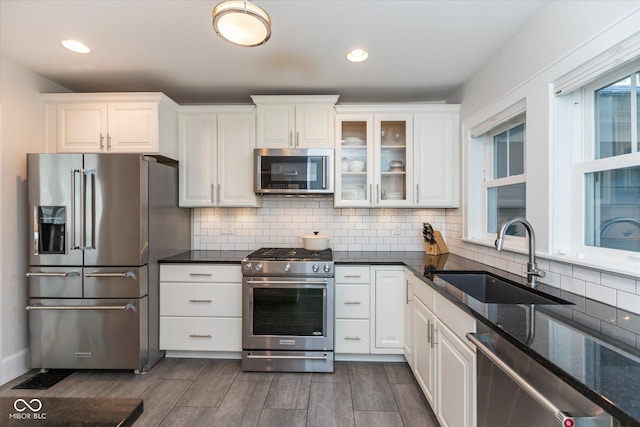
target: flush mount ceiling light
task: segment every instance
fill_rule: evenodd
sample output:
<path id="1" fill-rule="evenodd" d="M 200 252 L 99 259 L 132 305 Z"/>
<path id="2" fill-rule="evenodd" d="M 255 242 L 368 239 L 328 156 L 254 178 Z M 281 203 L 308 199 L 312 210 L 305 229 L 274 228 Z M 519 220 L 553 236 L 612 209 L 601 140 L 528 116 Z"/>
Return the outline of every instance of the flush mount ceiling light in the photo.
<path id="1" fill-rule="evenodd" d="M 271 20 L 268 14 L 261 8 L 248 1 L 230 0 L 222 2 L 215 6 L 212 12 L 213 20 L 213 26 L 216 33 L 222 38 L 237 45 L 250 47 L 264 44 L 270 38 L 271 32 Z"/>
<path id="2" fill-rule="evenodd" d="M 367 51 L 363 49 L 358 48 L 351 50 L 348 54 L 347 52 L 346 58 L 348 61 L 356 63 L 361 62 L 367 60 L 369 55 Z"/>
<path id="3" fill-rule="evenodd" d="M 83 43 L 79 41 L 75 40 L 67 39 L 61 41 L 62 46 L 63 46 L 69 50 L 70 50 L 77 53 L 90 53 L 91 49 Z"/>

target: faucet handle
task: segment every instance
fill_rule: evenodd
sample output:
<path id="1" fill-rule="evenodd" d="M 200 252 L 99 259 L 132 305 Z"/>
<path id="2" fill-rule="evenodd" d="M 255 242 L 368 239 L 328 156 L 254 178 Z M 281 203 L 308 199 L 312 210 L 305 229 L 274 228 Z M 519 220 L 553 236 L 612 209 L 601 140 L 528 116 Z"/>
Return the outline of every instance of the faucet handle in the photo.
<path id="1" fill-rule="evenodd" d="M 538 268 L 534 268 L 530 270 L 529 270 L 526 272 L 527 276 L 534 276 L 542 278 L 546 277 L 546 272 L 542 270 L 536 269 Z"/>

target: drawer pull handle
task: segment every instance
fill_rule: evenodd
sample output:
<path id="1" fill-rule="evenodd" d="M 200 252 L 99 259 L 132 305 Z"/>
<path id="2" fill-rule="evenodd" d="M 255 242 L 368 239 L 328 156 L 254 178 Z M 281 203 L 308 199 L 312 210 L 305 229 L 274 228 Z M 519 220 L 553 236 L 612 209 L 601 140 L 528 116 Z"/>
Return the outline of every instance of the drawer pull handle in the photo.
<path id="1" fill-rule="evenodd" d="M 190 273 L 190 276 L 197 276 L 206 277 L 210 277 L 213 275 L 210 273 Z"/>
<path id="2" fill-rule="evenodd" d="M 208 334 L 190 334 L 189 337 L 192 338 L 212 338 L 212 335 Z"/>
<path id="3" fill-rule="evenodd" d="M 353 274 L 351 275 L 346 275 L 343 277 L 348 278 L 360 278 L 363 276 L 359 275 Z"/>
<path id="4" fill-rule="evenodd" d="M 347 305 L 358 305 L 362 303 L 359 301 L 345 301 L 344 304 Z"/>
<path id="5" fill-rule="evenodd" d="M 190 299 L 189 302 L 194 303 L 210 303 L 213 301 L 210 299 L 205 299 L 207 300 L 201 299 Z"/>
<path id="6" fill-rule="evenodd" d="M 345 336 L 344 340 L 351 340 L 358 341 L 362 339 L 361 337 L 357 336 Z"/>

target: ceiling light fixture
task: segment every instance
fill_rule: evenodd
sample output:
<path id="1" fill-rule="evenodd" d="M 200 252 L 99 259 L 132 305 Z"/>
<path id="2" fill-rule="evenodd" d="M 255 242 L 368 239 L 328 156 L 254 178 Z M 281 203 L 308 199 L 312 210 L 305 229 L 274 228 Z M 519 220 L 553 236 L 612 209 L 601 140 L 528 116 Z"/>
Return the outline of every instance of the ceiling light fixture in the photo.
<path id="1" fill-rule="evenodd" d="M 228 41 L 237 45 L 250 47 L 264 44 L 270 38 L 271 32 L 271 20 L 268 14 L 264 10 L 248 1 L 230 0 L 222 2 L 215 6 L 212 12 L 213 20 L 213 27 L 218 36 Z"/>
<path id="2" fill-rule="evenodd" d="M 351 50 L 348 54 L 347 52 L 346 58 L 348 61 L 356 63 L 361 62 L 367 60 L 369 55 L 367 51 L 363 49 L 358 48 Z"/>
<path id="3" fill-rule="evenodd" d="M 90 53 L 91 49 L 83 43 L 79 41 L 75 40 L 67 39 L 61 41 L 62 46 L 63 46 L 69 50 L 70 50 L 77 53 Z"/>

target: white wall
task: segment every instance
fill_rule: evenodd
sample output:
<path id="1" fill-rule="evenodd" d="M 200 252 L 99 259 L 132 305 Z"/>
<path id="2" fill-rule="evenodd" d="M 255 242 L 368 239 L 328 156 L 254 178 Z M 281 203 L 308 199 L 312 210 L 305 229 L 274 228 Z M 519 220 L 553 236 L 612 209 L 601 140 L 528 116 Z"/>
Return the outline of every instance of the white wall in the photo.
<path id="1" fill-rule="evenodd" d="M 45 144 L 45 116 L 44 105 L 38 94 L 45 92 L 67 92 L 67 90 L 35 74 L 4 58 L 0 58 L 0 104 L 1 108 L 0 167 L 1 182 L 0 237 L 1 244 L 0 263 L 0 385 L 23 373 L 28 369 L 27 354 L 26 285 L 25 273 L 26 269 L 27 234 L 26 177 L 26 152 L 44 152 Z"/>
<path id="2" fill-rule="evenodd" d="M 552 184 L 550 180 L 551 170 L 551 99 L 550 86 L 555 80 L 622 41 L 637 33 L 640 28 L 640 3 L 636 1 L 553 1 L 481 69 L 448 101 L 461 104 L 463 171 L 468 171 L 470 164 L 468 130 L 517 102 L 526 98 L 527 130 L 526 170 L 527 176 L 527 218 L 535 226 L 540 267 L 550 273 L 543 282 L 640 314 L 640 279 L 632 271 L 624 272 L 574 261 L 570 263 L 548 253 L 552 227 L 550 210 L 564 208 L 551 205 Z M 526 270 L 527 254 L 504 251 L 498 253 L 489 242 L 469 242 L 465 221 L 473 212 L 468 212 L 467 196 L 471 191 L 469 183 L 471 177 L 463 172 L 463 208 L 446 212 L 446 224 L 449 248 L 453 252 L 520 275 Z"/>
<path id="3" fill-rule="evenodd" d="M 194 209 L 192 228 L 193 237 L 192 248 L 206 250 L 245 250 L 250 251 L 263 247 L 302 247 L 303 242 L 300 236 L 312 234 L 314 230 L 331 237 L 330 245 L 334 250 L 371 251 L 401 251 L 424 250 L 422 234 L 423 222 L 428 222 L 437 230 L 444 230 L 445 209 L 369 209 L 365 208 L 333 209 L 333 197 L 304 198 L 265 197 L 261 208 L 206 208 Z"/>

